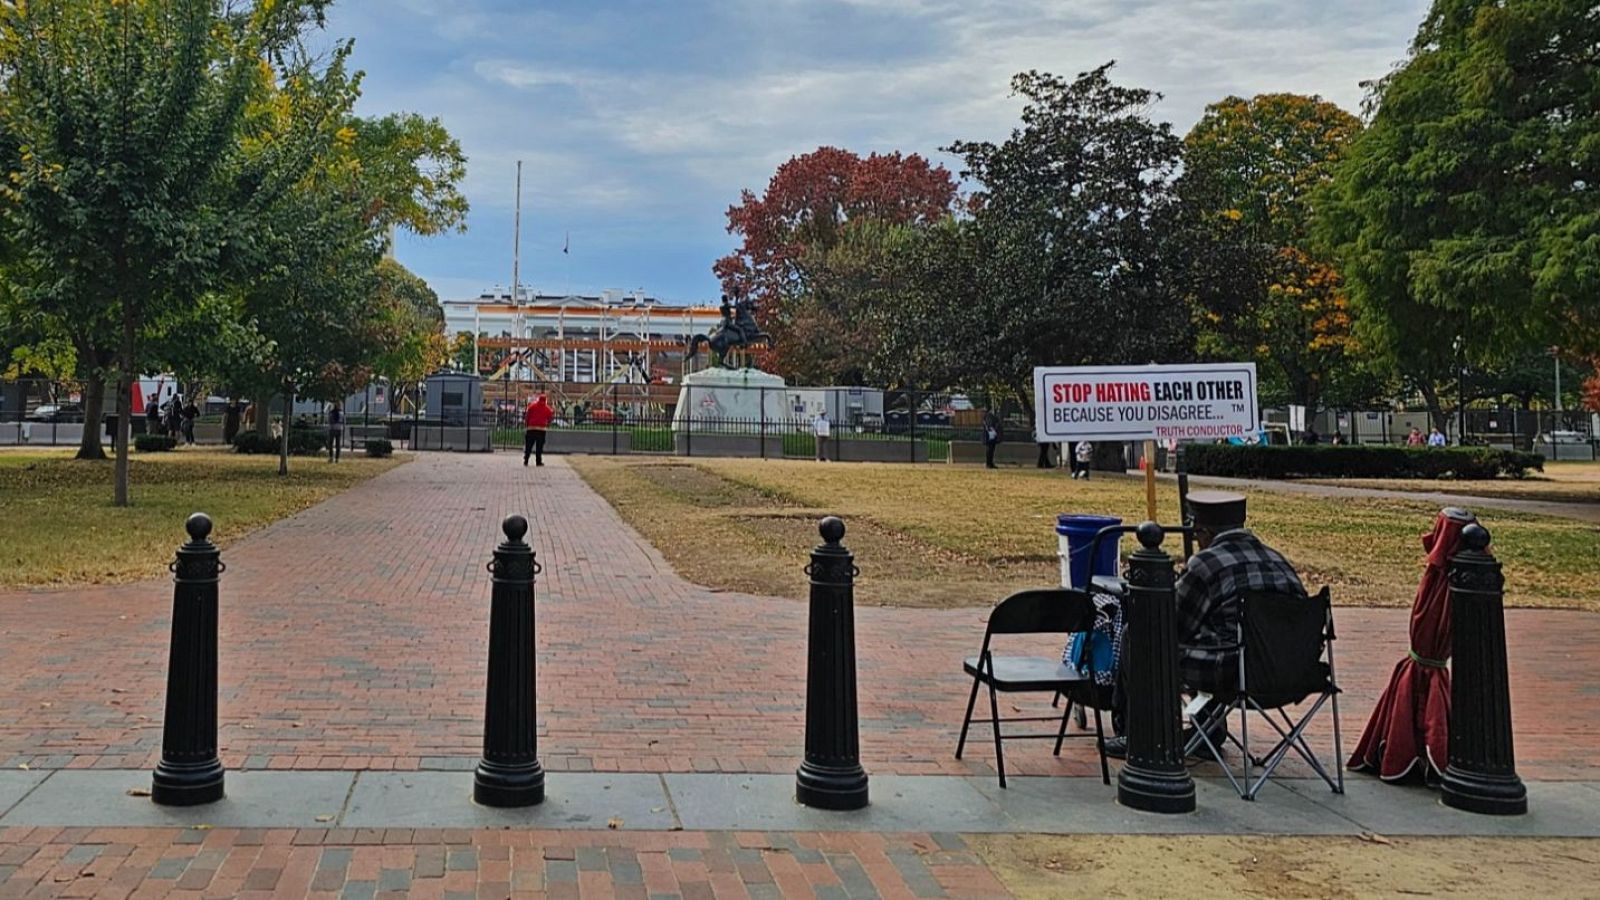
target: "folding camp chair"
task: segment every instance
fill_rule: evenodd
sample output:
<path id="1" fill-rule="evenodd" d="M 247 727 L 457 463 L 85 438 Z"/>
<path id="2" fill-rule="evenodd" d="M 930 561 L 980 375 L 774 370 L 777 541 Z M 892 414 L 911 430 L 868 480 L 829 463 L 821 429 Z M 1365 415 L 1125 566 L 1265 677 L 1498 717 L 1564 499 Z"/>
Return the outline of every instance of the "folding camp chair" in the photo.
<path id="1" fill-rule="evenodd" d="M 1018 739 L 1055 739 L 1054 754 L 1059 756 L 1074 705 L 1094 710 L 1096 746 L 1099 752 L 1103 782 L 1109 784 L 1109 769 L 1105 753 L 1101 711 L 1111 708 L 1111 688 L 1094 685 L 1093 680 L 1061 662 L 1059 650 L 1054 657 L 1020 656 L 995 656 L 990 647 L 994 635 L 1059 634 L 1092 630 L 1095 608 L 1085 592 L 1056 588 L 1019 591 L 1001 601 L 991 612 L 979 656 L 964 659 L 963 668 L 974 680 L 955 755 L 961 759 L 980 685 L 988 685 L 991 713 L 987 720 L 993 730 L 999 785 L 1007 787 L 1002 741 Z M 1057 716 L 1000 718 L 997 693 L 1038 692 L 1063 695 L 1068 699 L 1059 718 L 1059 728 L 1051 734 L 1003 735 L 1001 723 L 1057 721 Z"/>
<path id="2" fill-rule="evenodd" d="M 1190 754 L 1203 743 L 1220 763 L 1223 759 L 1215 732 L 1223 735 L 1243 753 L 1238 777 L 1225 761 L 1221 768 L 1243 800 L 1253 800 L 1291 749 L 1296 752 L 1337 794 L 1344 792 L 1337 684 L 1333 659 L 1334 629 L 1328 588 L 1311 597 L 1275 592 L 1246 592 L 1241 598 L 1236 643 L 1222 649 L 1239 649 L 1236 682 L 1189 686 L 1217 701 L 1189 717 L 1195 731 L 1185 750 Z M 1304 731 L 1326 703 L 1333 710 L 1334 776 L 1330 774 L 1307 743 Z M 1249 742 L 1249 713 L 1253 711 L 1276 731 L 1279 740 L 1263 758 L 1251 756 Z M 1240 738 L 1226 734 L 1227 718 L 1237 709 L 1240 713 Z M 1313 702 L 1297 719 L 1291 719 L 1285 707 L 1298 706 L 1308 700 Z M 1260 766 L 1261 772 L 1252 780 L 1250 766 Z"/>

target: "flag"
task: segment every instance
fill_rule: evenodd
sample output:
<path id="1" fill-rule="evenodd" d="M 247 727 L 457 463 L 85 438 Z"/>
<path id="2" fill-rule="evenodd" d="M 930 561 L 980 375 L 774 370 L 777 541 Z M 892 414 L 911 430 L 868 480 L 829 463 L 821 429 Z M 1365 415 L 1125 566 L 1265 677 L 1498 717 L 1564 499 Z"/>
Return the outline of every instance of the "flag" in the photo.
<path id="1" fill-rule="evenodd" d="M 570 242 L 570 232 L 566 232 L 563 249 L 563 254 L 569 254 Z"/>

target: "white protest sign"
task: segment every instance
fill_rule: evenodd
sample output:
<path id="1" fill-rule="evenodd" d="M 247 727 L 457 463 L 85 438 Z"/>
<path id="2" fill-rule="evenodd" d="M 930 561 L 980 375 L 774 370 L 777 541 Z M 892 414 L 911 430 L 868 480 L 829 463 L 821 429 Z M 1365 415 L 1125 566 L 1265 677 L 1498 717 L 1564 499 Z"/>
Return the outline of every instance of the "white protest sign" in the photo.
<path id="1" fill-rule="evenodd" d="M 1163 440 L 1168 439 L 1210 440 L 1251 435 L 1260 430 L 1255 364 L 1251 363 L 1128 366 L 1040 367 L 1034 369 L 1036 422 L 1035 435 L 1038 442 Z"/>

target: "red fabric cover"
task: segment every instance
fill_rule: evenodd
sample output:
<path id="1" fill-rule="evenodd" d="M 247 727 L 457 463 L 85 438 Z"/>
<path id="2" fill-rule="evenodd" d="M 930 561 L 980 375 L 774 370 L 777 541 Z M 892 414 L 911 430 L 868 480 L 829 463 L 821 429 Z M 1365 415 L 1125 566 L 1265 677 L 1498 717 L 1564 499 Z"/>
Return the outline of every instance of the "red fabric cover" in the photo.
<path id="1" fill-rule="evenodd" d="M 1447 564 L 1459 548 L 1461 531 L 1475 520 L 1454 518 L 1441 511 L 1430 532 L 1421 538 L 1427 557 L 1414 602 L 1409 628 L 1411 653 L 1396 666 L 1348 765 L 1354 769 L 1376 772 L 1383 780 L 1403 779 L 1421 764 L 1425 777 L 1438 777 L 1448 759 L 1451 684 L 1449 670 L 1442 665 L 1449 659 L 1452 643 Z"/>
<path id="2" fill-rule="evenodd" d="M 525 413 L 525 427 L 532 429 L 546 429 L 554 418 L 554 410 L 549 404 L 547 398 L 543 395 L 538 395 L 528 406 Z"/>

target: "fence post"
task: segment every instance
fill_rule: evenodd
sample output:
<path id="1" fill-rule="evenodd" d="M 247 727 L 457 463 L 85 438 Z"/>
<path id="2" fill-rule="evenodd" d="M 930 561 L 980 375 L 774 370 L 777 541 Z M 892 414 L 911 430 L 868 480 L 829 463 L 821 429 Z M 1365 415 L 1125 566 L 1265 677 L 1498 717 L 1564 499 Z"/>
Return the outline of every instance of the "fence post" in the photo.
<path id="1" fill-rule="evenodd" d="M 214 523 L 205 513 L 195 513 L 184 523 L 191 540 L 181 546 L 169 568 L 174 574 L 174 599 L 161 758 L 154 772 L 151 796 L 154 803 L 172 806 L 192 806 L 213 802 L 224 797 L 225 772 L 218 754 L 217 725 L 217 643 L 219 576 L 224 569 L 218 548 L 208 539 Z"/>
<path id="2" fill-rule="evenodd" d="M 829 516 L 820 521 L 819 532 L 824 542 L 813 549 L 806 571 L 810 578 L 810 592 L 805 755 L 796 777 L 796 801 L 810 807 L 833 810 L 853 810 L 865 807 L 869 800 L 868 776 L 859 762 L 859 733 L 853 605 L 853 580 L 856 573 L 852 555 L 841 543 L 846 527 L 840 518 Z"/>
<path id="3" fill-rule="evenodd" d="M 759 417 L 759 436 L 760 458 L 765 459 L 767 455 L 766 450 L 766 429 L 765 398 L 768 388 L 764 387 L 758 389 Z"/>
<path id="4" fill-rule="evenodd" d="M 612 405 L 611 409 L 612 417 L 612 455 L 617 455 L 618 451 L 618 434 L 620 413 L 618 401 L 618 384 L 612 383 Z"/>
<path id="5" fill-rule="evenodd" d="M 512 514 L 501 523 L 506 540 L 497 547 L 488 569 L 493 573 L 483 755 L 474 775 L 474 800 L 481 805 L 496 807 L 534 806 L 544 800 L 544 773 L 537 756 L 535 619 L 534 582 L 540 568 L 532 548 L 522 539 L 530 527 L 524 517 Z"/>
<path id="6" fill-rule="evenodd" d="M 1127 682 L 1127 761 L 1118 774 L 1118 800 L 1123 806 L 1150 812 L 1167 813 L 1192 812 L 1196 807 L 1195 786 L 1186 767 L 1180 729 L 1178 658 L 1176 639 L 1173 562 L 1161 548 L 1165 533 L 1158 524 L 1146 521 L 1135 530 L 1141 546 L 1130 558 L 1125 623 L 1124 671 Z"/>
<path id="7" fill-rule="evenodd" d="M 1494 815 L 1514 815 L 1527 813 L 1527 790 L 1515 771 L 1503 605 L 1504 579 L 1500 565 L 1488 550 L 1491 534 L 1476 522 L 1462 530 L 1462 548 L 1451 560 L 1449 573 L 1453 650 L 1449 763 L 1441 780 L 1441 799 L 1445 805 L 1472 812 Z"/>
<path id="8" fill-rule="evenodd" d="M 911 449 L 910 462 L 916 463 L 916 416 L 917 400 L 915 391 L 908 391 L 908 407 L 910 408 L 909 425 L 909 434 Z"/>

